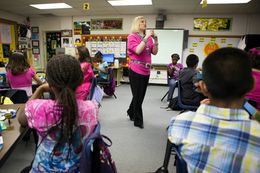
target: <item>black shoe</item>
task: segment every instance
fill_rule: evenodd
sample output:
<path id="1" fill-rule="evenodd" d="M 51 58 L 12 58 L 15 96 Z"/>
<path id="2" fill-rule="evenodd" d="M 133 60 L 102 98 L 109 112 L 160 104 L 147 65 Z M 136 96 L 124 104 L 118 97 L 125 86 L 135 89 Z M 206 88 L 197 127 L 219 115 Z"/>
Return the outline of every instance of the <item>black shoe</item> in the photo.
<path id="1" fill-rule="evenodd" d="M 26 167 L 19 173 L 29 173 L 31 171 L 32 165 Z"/>
<path id="2" fill-rule="evenodd" d="M 134 126 L 138 127 L 142 129 L 144 128 L 143 123 L 138 123 L 134 122 Z"/>
<path id="3" fill-rule="evenodd" d="M 133 121 L 134 121 L 134 119 L 132 115 L 131 116 L 129 109 L 127 112 L 127 116 L 129 116 L 130 120 Z"/>

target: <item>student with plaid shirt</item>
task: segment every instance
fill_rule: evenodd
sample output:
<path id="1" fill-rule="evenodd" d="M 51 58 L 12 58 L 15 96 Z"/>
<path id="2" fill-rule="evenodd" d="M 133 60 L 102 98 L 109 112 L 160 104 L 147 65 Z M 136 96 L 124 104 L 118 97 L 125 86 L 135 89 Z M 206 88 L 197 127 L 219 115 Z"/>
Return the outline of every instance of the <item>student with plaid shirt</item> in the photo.
<path id="1" fill-rule="evenodd" d="M 179 146 L 180 152 L 187 164 L 188 172 L 197 172 L 224 173 L 229 172 L 233 173 L 246 172 L 251 172 L 253 173 L 260 172 L 260 123 L 249 119 L 249 115 L 243 108 L 244 95 L 253 87 L 254 82 L 251 73 L 251 69 L 249 57 L 244 51 L 233 48 L 221 48 L 210 54 L 205 60 L 203 64 L 203 81 L 199 81 L 199 87 L 203 94 L 209 98 L 209 102 L 205 104 L 202 103 L 196 112 L 186 112 L 172 119 L 168 131 L 168 137 L 171 142 Z"/>

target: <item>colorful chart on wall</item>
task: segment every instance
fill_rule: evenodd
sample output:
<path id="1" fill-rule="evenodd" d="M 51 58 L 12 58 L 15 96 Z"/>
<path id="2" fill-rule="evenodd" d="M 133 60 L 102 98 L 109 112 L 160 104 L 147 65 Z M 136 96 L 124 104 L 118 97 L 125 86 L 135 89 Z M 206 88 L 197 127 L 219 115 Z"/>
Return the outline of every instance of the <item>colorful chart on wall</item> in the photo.
<path id="1" fill-rule="evenodd" d="M 15 32 L 15 26 L 13 24 L 1 23 L 1 20 L 0 22 L 0 62 L 8 62 L 9 52 L 16 49 Z"/>
<path id="2" fill-rule="evenodd" d="M 190 54 L 196 54 L 199 58 L 199 63 L 198 67 L 201 67 L 204 59 L 205 59 L 205 57 L 213 51 L 219 48 L 224 47 L 237 47 L 238 43 L 239 43 L 240 37 L 227 37 L 201 36 L 190 36 L 188 39 L 188 46 L 183 52 L 183 54 L 181 62 L 185 67 L 186 65 L 186 57 Z"/>
<path id="3" fill-rule="evenodd" d="M 127 54 L 126 51 L 127 35 L 90 35 L 88 36 L 82 36 L 82 40 L 83 44 L 85 44 L 88 49 L 89 49 L 91 56 L 94 56 L 96 52 L 100 51 L 101 52 L 104 54 L 109 54 L 113 53 L 116 59 L 117 58 L 126 58 Z"/>

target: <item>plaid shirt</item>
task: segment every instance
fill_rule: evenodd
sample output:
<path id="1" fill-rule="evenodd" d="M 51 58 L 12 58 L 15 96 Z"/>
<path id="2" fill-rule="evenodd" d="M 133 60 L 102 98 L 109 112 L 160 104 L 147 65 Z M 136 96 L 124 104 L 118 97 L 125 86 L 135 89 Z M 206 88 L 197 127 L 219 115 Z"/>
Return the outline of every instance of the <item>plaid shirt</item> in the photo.
<path id="1" fill-rule="evenodd" d="M 168 132 L 169 140 L 173 143 L 180 146 L 181 155 L 187 164 L 189 172 L 218 173 L 237 173 L 241 172 L 254 173 L 260 173 L 260 124 L 257 122 L 249 119 L 248 113 L 242 109 L 234 109 L 220 108 L 208 105 L 201 105 L 196 112 L 188 112 L 178 115 L 176 119 L 172 118 Z"/>

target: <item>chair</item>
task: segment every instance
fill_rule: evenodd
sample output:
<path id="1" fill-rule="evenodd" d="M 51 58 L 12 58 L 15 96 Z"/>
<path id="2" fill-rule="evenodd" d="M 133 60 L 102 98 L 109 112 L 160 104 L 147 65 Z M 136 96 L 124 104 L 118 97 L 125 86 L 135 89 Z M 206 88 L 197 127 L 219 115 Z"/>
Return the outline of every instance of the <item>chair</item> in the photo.
<path id="1" fill-rule="evenodd" d="M 157 169 L 155 173 L 169 173 L 168 168 L 169 161 L 172 154 L 175 155 L 175 161 L 174 165 L 176 166 L 176 173 L 188 173 L 187 166 L 186 162 L 185 161 L 182 157 L 179 150 L 179 147 L 172 143 L 168 140 L 167 141 L 166 150 L 164 159 L 163 166 Z"/>
<path id="2" fill-rule="evenodd" d="M 182 81 L 178 80 L 178 106 L 185 111 L 185 110 L 189 110 L 193 111 L 197 110 L 198 106 L 184 104 L 182 101 L 182 91 L 181 82 Z"/>
<path id="3" fill-rule="evenodd" d="M 118 97 L 115 94 L 115 83 L 113 71 L 113 68 L 108 68 L 107 80 L 103 81 L 99 81 L 99 79 L 97 82 L 100 87 L 103 88 L 105 94 L 109 95 L 107 96 L 112 96 L 112 95 L 116 98 Z"/>
<path id="4" fill-rule="evenodd" d="M 91 80 L 91 84 L 88 96 L 87 96 L 86 100 L 92 100 L 94 94 L 95 88 L 97 85 L 97 78 L 95 77 L 94 76 Z"/>
<path id="5" fill-rule="evenodd" d="M 28 97 L 25 90 L 11 89 L 2 89 L 4 90 L 0 90 L 0 95 L 2 96 L 9 97 L 10 99 L 14 104 L 25 103 L 28 101 Z"/>
<path id="6" fill-rule="evenodd" d="M 168 89 L 164 96 L 161 98 L 161 101 L 163 101 L 165 97 L 169 94 L 169 91 L 170 90 Z M 168 71 L 167 73 L 167 84 L 168 88 L 169 88 L 169 84 L 170 76 L 168 75 Z M 176 84 L 175 89 L 178 85 L 178 82 L 176 80 Z"/>

